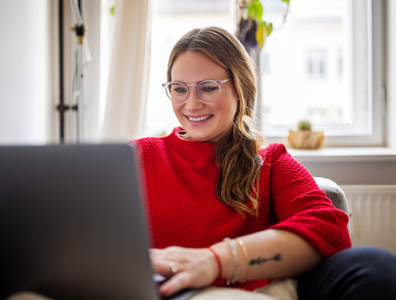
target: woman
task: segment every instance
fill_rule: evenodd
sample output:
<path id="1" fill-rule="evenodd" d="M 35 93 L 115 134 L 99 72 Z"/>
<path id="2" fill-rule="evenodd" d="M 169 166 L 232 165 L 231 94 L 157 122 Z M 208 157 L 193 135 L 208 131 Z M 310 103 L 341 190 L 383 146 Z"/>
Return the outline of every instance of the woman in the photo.
<path id="1" fill-rule="evenodd" d="M 335 283 L 346 278 L 325 279 L 326 270 L 316 271 L 336 253 L 347 253 L 341 257 L 352 257 L 348 253 L 351 243 L 347 228 L 348 216 L 343 212 L 333 207 L 307 170 L 290 156 L 282 144 L 271 144 L 263 149 L 261 137 L 253 131 L 248 121 L 252 118 L 256 93 L 256 78 L 253 66 L 244 48 L 233 35 L 220 28 L 211 27 L 190 31 L 177 42 L 171 53 L 168 66 L 168 82 L 163 85 L 172 103 L 174 112 L 181 125 L 168 136 L 160 138 L 146 138 L 134 141 L 139 150 L 142 163 L 153 246 L 151 257 L 155 272 L 170 278 L 159 288 L 162 295 L 169 295 L 188 287 L 201 287 L 211 285 L 233 287 L 251 291 L 264 286 L 272 279 L 306 275 L 299 280 L 300 299 L 309 299 L 310 295 L 305 296 L 311 284 L 320 287 L 317 282 L 322 280 L 322 286 L 328 286 L 328 280 Z M 336 287 L 326 292 L 332 300 Z M 315 278 L 304 278 L 315 271 Z"/>

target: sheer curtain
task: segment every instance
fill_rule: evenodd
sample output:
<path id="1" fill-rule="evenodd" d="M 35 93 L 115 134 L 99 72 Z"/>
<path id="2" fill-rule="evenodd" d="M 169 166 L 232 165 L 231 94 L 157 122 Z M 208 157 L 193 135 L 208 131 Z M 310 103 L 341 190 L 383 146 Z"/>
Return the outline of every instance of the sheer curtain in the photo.
<path id="1" fill-rule="evenodd" d="M 150 0 L 141 1 L 139 0 L 118 0 L 116 10 L 116 19 L 113 48 L 110 63 L 108 86 L 103 124 L 101 136 L 103 142 L 123 142 L 143 136 L 147 98 L 149 67 L 150 20 Z"/>

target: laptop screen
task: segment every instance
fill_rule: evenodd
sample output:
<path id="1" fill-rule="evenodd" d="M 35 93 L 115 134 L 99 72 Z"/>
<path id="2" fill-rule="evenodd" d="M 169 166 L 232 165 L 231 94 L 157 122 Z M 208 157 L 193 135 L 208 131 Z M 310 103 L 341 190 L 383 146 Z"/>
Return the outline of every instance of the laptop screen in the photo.
<path id="1" fill-rule="evenodd" d="M 159 299 L 151 268 L 148 252 L 150 242 L 147 228 L 137 163 L 134 148 L 128 145 L 61 145 L 57 146 L 0 146 L 0 294 L 3 299 L 11 294 L 21 291 L 31 291 L 40 293 L 55 299 Z"/>

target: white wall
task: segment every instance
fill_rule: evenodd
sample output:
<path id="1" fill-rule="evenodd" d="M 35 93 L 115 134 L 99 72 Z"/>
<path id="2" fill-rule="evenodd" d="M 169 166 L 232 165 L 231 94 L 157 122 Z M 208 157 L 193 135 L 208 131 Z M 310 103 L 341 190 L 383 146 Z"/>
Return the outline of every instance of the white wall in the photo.
<path id="1" fill-rule="evenodd" d="M 31 143 L 46 143 L 53 138 L 52 113 L 53 108 L 52 103 L 53 99 L 57 98 L 57 75 L 55 71 L 56 61 L 56 53 L 53 46 L 56 38 L 56 21 L 53 17 L 57 2 L 53 0 L 19 0 L 7 1 L 1 0 L 0 5 L 0 18 L 1 22 L 0 31 L 0 132 L 0 144 L 16 143 L 20 144 Z"/>
<path id="2" fill-rule="evenodd" d="M 58 4 L 58 0 L 14 0 L 10 1 L 0 0 L 0 144 L 46 144 L 59 142 L 59 112 L 55 109 L 59 102 L 59 59 Z M 84 135 L 87 142 L 99 140 L 99 77 L 100 73 L 99 64 L 100 51 L 98 46 L 100 41 L 100 11 L 101 1 L 91 0 L 85 0 L 83 9 L 85 20 L 88 25 L 86 37 L 89 41 L 93 61 L 84 68 L 83 92 L 84 108 Z M 64 98 L 65 104 L 71 106 L 75 104 L 72 93 L 72 89 L 75 66 L 75 53 L 76 35 L 69 29 L 75 25 L 69 0 L 64 0 L 64 72 Z M 66 142 L 76 142 L 76 112 L 70 110 L 65 113 L 65 130 Z"/>
<path id="3" fill-rule="evenodd" d="M 387 54 L 387 68 L 388 66 L 387 75 L 388 76 L 387 83 L 387 91 L 388 113 L 388 143 L 391 148 L 396 148 L 396 84 L 396 18 L 396 1 L 392 0 L 387 0 L 387 37 L 388 41 Z"/>

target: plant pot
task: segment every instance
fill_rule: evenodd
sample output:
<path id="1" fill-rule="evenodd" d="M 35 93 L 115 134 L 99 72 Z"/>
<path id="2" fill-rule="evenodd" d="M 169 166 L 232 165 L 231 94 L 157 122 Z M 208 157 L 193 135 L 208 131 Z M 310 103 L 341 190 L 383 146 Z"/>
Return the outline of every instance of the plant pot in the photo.
<path id="1" fill-rule="evenodd" d="M 289 134 L 288 139 L 289 142 L 291 147 L 297 149 L 317 149 L 321 147 L 324 139 L 323 131 L 317 132 L 313 132 L 309 130 L 300 130 L 296 131 L 292 130 L 289 130 Z"/>

